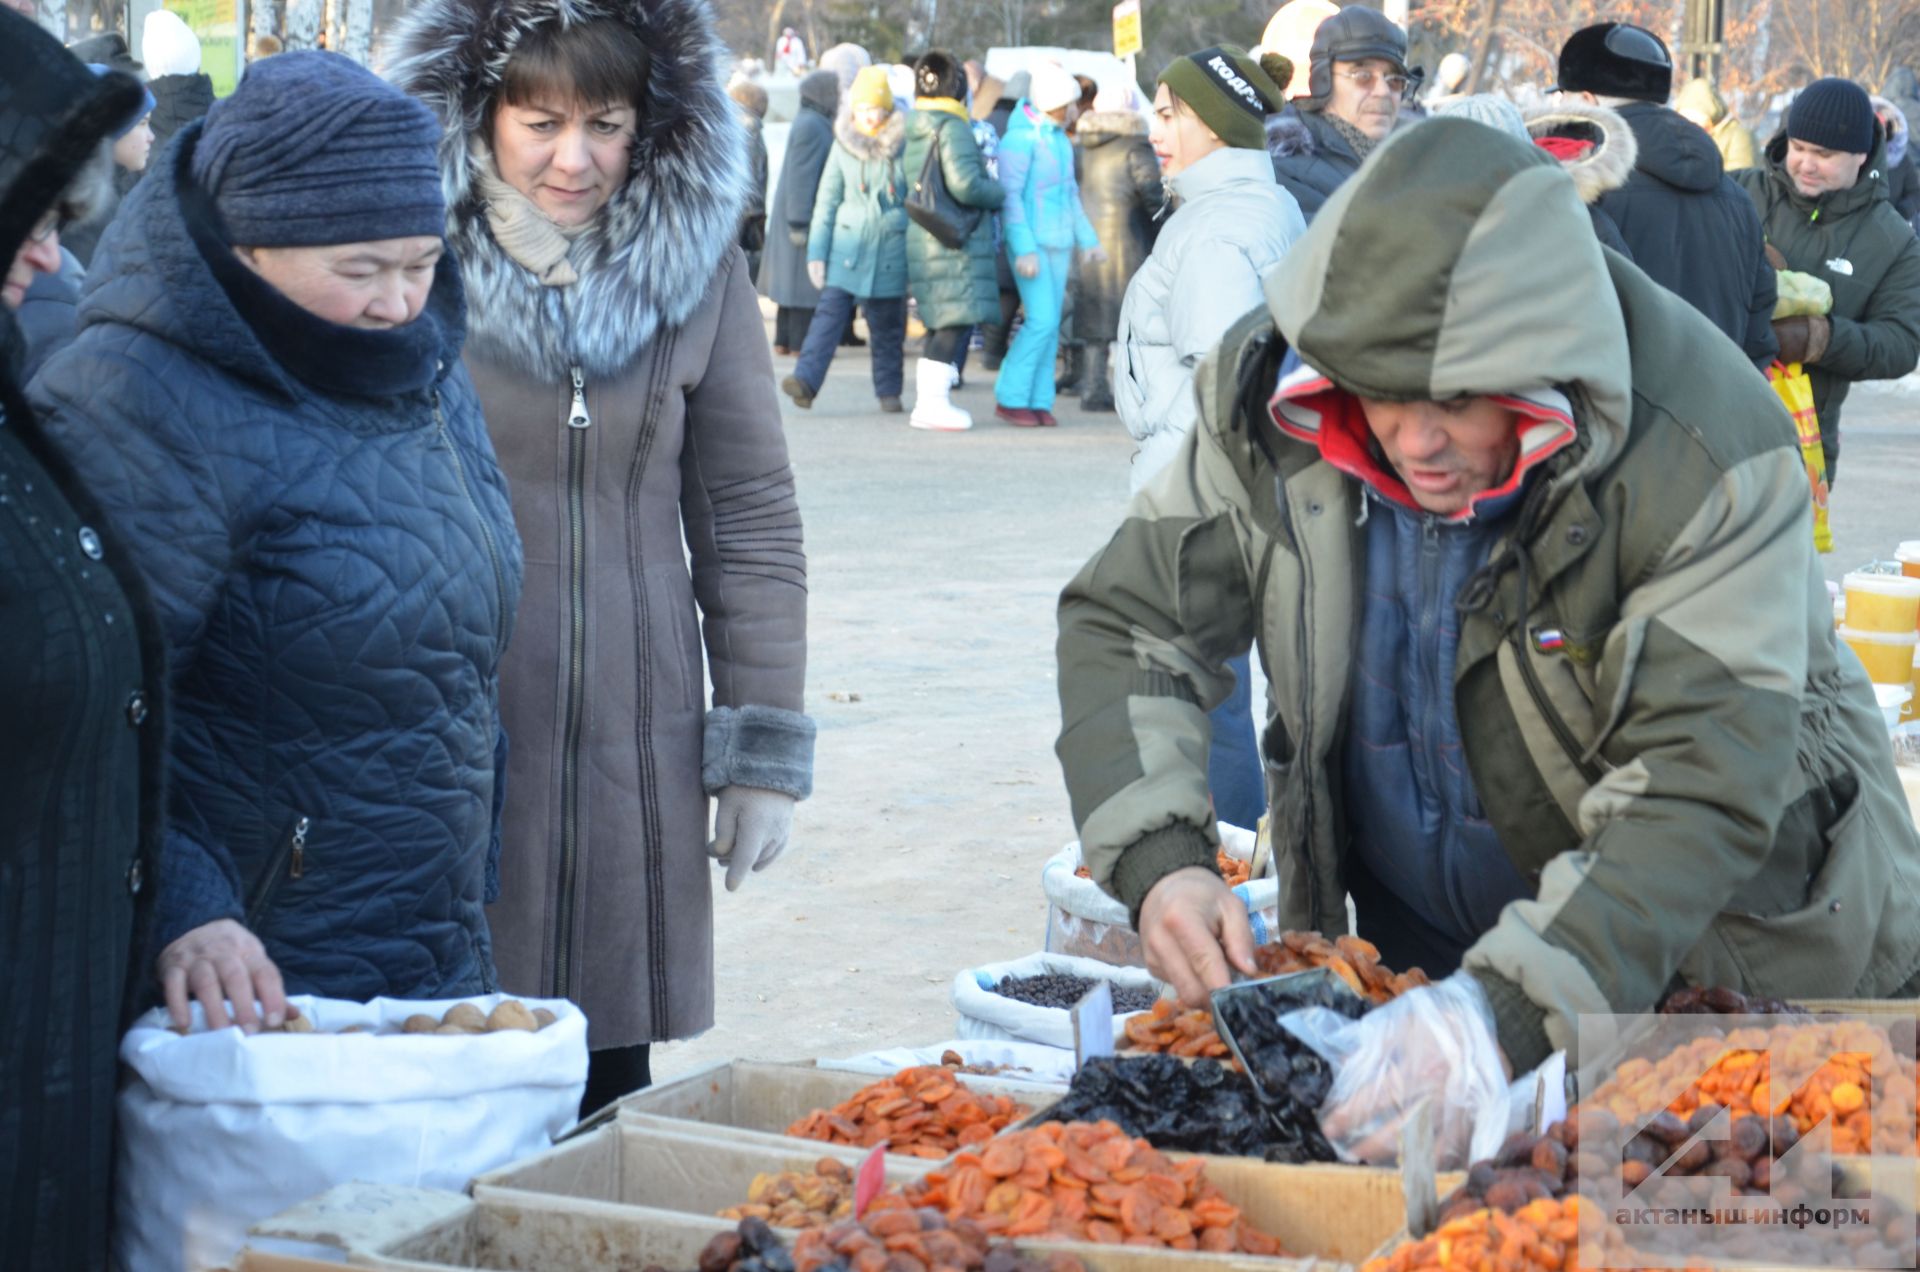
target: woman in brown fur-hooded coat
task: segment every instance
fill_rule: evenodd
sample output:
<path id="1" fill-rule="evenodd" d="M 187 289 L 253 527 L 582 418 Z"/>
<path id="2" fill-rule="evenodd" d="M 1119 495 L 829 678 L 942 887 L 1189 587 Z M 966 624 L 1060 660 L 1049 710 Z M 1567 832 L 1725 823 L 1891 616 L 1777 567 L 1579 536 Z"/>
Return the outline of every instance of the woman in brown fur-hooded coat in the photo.
<path id="1" fill-rule="evenodd" d="M 728 887 L 785 847 L 793 801 L 810 793 L 814 725 L 802 712 L 807 582 L 799 517 L 766 338 L 737 232 L 749 180 L 746 144 L 720 69 L 725 56 L 705 0 L 420 0 L 399 27 L 388 75 L 440 115 L 449 243 L 461 262 L 470 307 L 466 356 L 504 470 L 526 552 L 526 584 L 518 628 L 502 670 L 502 709 L 510 746 L 499 901 L 489 910 L 502 986 L 522 994 L 572 997 L 588 1013 L 594 1056 L 587 1105 L 645 1084 L 647 1044 L 696 1034 L 713 1024 L 713 959 L 707 829 L 710 796 L 719 798 L 715 853 L 731 848 Z M 497 104 L 514 53 L 530 35 L 561 48 L 625 23 L 645 53 L 614 64 L 636 67 L 627 175 L 584 226 L 543 218 L 537 189 L 514 192 L 495 170 Z"/>

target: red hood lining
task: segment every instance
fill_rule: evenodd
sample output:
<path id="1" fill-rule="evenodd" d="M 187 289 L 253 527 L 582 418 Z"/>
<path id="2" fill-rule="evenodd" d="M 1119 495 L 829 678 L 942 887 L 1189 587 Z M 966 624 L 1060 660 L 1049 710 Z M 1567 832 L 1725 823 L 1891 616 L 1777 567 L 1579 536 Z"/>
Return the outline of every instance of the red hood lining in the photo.
<path id="1" fill-rule="evenodd" d="M 1428 515 L 1395 471 L 1375 457 L 1373 438 L 1358 400 L 1302 363 L 1283 375 L 1269 403 L 1269 415 L 1277 428 L 1287 436 L 1315 446 L 1323 459 L 1339 471 L 1364 483 L 1377 494 L 1417 514 Z M 1444 519 L 1450 522 L 1469 522 L 1483 504 L 1504 499 L 1520 488 L 1529 473 L 1573 442 L 1577 430 L 1563 397 L 1554 391 L 1555 403 L 1506 394 L 1483 395 L 1522 417 L 1520 455 L 1512 474 L 1500 485 L 1473 497 L 1466 508 Z"/>

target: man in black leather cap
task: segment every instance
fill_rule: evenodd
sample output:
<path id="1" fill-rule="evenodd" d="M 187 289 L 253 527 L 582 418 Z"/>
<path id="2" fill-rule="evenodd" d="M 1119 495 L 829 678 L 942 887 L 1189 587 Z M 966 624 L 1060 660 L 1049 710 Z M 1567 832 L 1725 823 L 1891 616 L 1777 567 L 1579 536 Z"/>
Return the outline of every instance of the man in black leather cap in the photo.
<path id="1" fill-rule="evenodd" d="M 1770 321 L 1776 297 L 1775 277 L 1763 253 L 1764 244 L 1758 217 L 1738 185 L 1724 173 L 1721 157 L 1710 136 L 1667 107 L 1675 73 L 1666 45 L 1650 31 L 1629 24 L 1608 22 L 1582 28 L 1560 50 L 1555 92 L 1619 110 L 1638 142 L 1637 166 L 1624 187 L 1602 196 L 1597 205 L 1615 221 L 1637 264 L 1656 281 L 1687 300 L 1734 341 L 1758 367 L 1767 365 L 1778 352 Z"/>
<path id="2" fill-rule="evenodd" d="M 1419 79 L 1407 66 L 1408 41 L 1404 30 L 1376 10 L 1352 4 L 1321 23 L 1314 36 L 1309 62 L 1309 95 L 1295 100 L 1268 121 L 1268 146 L 1278 182 L 1292 194 L 1309 221 L 1325 201 L 1395 129 L 1409 87 Z"/>

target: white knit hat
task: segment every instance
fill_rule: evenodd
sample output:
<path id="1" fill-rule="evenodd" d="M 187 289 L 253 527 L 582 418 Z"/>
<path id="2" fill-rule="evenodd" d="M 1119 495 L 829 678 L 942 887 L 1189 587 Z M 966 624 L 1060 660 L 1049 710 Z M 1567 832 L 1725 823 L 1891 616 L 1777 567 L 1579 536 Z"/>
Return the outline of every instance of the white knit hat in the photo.
<path id="1" fill-rule="evenodd" d="M 1093 111 L 1098 112 L 1122 112 L 1139 113 L 1141 105 L 1139 92 L 1131 83 L 1116 80 L 1100 86 L 1093 103 Z"/>
<path id="2" fill-rule="evenodd" d="M 199 39 L 188 25 L 176 14 L 163 8 L 148 13 L 143 23 L 141 57 L 151 78 L 173 75 L 192 75 L 200 73 L 202 66 L 202 51 Z"/>
<path id="3" fill-rule="evenodd" d="M 1028 100 L 1035 110 L 1046 113 L 1078 102 L 1081 93 L 1080 86 L 1076 78 L 1057 63 L 1041 62 L 1032 67 L 1028 96 Z"/>

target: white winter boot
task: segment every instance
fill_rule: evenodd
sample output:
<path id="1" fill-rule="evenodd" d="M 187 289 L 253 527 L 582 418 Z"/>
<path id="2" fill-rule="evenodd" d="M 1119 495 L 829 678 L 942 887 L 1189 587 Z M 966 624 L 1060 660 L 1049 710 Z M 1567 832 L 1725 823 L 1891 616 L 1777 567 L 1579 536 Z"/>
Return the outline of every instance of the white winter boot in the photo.
<path id="1" fill-rule="evenodd" d="M 908 422 L 912 428 L 933 431 L 963 431 L 971 428 L 973 422 L 969 412 L 951 404 L 950 395 L 955 369 L 952 365 L 921 358 L 916 363 L 916 401 Z"/>

